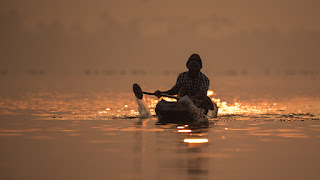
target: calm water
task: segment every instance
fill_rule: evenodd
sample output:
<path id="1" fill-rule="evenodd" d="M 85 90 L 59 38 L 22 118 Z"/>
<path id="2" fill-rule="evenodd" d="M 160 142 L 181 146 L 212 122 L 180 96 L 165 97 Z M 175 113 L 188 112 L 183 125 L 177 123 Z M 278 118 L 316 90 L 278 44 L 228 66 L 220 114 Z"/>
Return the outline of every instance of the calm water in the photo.
<path id="1" fill-rule="evenodd" d="M 13 96 L 1 96 L 0 107 L 0 140 L 1 144 L 0 157 L 0 179 L 176 179 L 304 179 L 318 179 L 320 170 L 318 151 L 320 147 L 320 99 L 314 98 L 285 98 L 251 99 L 247 101 L 234 100 L 227 102 L 215 96 L 211 96 L 218 104 L 220 108 L 219 118 L 209 120 L 210 124 L 208 128 L 195 129 L 183 128 L 173 124 L 165 125 L 156 125 L 156 117 L 141 119 L 138 116 L 136 100 L 131 92 L 84 92 L 49 90 L 34 90 L 21 92 Z M 157 99 L 152 97 L 145 97 L 145 103 L 152 115 Z"/>

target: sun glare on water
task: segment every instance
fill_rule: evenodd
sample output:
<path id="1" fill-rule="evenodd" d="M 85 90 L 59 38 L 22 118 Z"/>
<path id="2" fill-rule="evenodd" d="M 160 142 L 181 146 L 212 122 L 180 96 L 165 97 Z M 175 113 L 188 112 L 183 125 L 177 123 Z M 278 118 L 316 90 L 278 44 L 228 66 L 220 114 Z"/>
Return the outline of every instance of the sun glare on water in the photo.
<path id="1" fill-rule="evenodd" d="M 185 141 L 183 142 L 188 143 L 207 143 L 210 141 L 206 138 L 187 138 L 183 140 Z"/>
<path id="2" fill-rule="evenodd" d="M 286 110 L 286 107 L 280 106 L 276 103 L 271 102 L 265 103 L 267 102 L 253 103 L 243 103 L 234 98 L 233 103 L 229 103 L 220 99 L 216 97 L 216 93 L 210 89 L 207 93 L 207 96 L 211 98 L 211 99 L 218 107 L 218 116 L 225 115 L 238 115 L 236 114 L 254 115 L 263 114 L 278 111 L 282 111 Z M 107 108 L 103 111 L 99 111 L 99 116 L 106 116 L 118 118 L 125 117 L 135 117 L 139 116 L 139 112 L 137 108 L 136 109 L 137 104 L 133 102 L 129 105 L 127 104 L 123 105 L 120 109 L 115 110 L 111 108 Z M 146 111 L 150 112 L 150 115 L 156 115 L 155 110 L 154 110 L 156 106 L 159 101 L 163 100 L 171 102 L 176 102 L 177 100 L 172 98 L 164 97 L 157 99 L 151 96 L 147 96 L 142 99 L 140 103 L 145 104 Z"/>
<path id="3" fill-rule="evenodd" d="M 228 104 L 227 102 L 221 101 L 221 99 L 212 97 L 212 96 L 217 94 L 212 91 L 213 90 L 209 90 L 207 94 L 211 99 L 214 103 L 216 103 L 219 109 L 218 114 L 218 115 L 235 114 L 261 114 L 270 112 L 275 111 L 281 111 L 286 109 L 286 107 L 276 107 L 277 104 L 275 103 L 265 103 L 265 102 L 252 105 L 253 104 L 244 104 L 234 99 L 232 104 Z"/>
<path id="4" fill-rule="evenodd" d="M 287 108 L 285 107 L 279 107 L 275 106 L 278 104 L 274 103 L 266 103 L 250 104 L 245 104 L 240 102 L 235 99 L 234 98 L 233 103 L 228 103 L 224 101 L 221 101 L 221 99 L 213 97 L 217 94 L 214 91 L 210 90 L 207 92 L 207 96 L 210 97 L 213 102 L 216 103 L 219 109 L 218 112 L 218 116 L 220 115 L 233 114 L 260 114 L 267 113 L 273 111 L 285 110 Z M 160 100 L 151 99 L 147 98 L 146 100 L 148 105 L 148 108 L 153 109 L 157 106 L 156 105 L 159 101 Z M 165 97 L 161 99 L 171 102 L 176 102 L 176 99 Z M 156 114 L 153 112 L 151 112 L 151 114 Z"/>

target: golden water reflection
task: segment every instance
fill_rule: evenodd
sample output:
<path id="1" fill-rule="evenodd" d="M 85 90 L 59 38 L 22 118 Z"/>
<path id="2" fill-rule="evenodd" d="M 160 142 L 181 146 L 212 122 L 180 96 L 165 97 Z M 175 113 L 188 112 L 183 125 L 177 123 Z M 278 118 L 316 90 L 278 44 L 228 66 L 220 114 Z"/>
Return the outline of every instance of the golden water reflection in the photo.
<path id="1" fill-rule="evenodd" d="M 23 115 L 28 114 L 42 119 L 46 118 L 51 120 L 55 119 L 64 120 L 70 119 L 77 120 L 98 120 L 134 118 L 139 116 L 138 108 L 136 101 L 132 92 L 104 92 L 100 91 L 92 92 L 85 92 L 51 91 L 38 90 L 40 91 L 24 92 L 16 97 L 8 97 L 0 96 L 0 115 Z M 223 119 L 250 120 L 254 119 L 273 120 L 282 120 L 286 121 L 295 120 L 320 120 L 320 114 L 318 110 L 320 107 L 320 99 L 315 98 L 309 99 L 298 98 L 292 99 L 269 99 L 244 101 L 236 100 L 232 102 L 227 102 L 218 97 L 211 89 L 208 94 L 213 101 L 216 102 L 219 108 L 218 119 Z M 154 109 L 159 100 L 151 96 L 147 96 L 143 99 L 151 115 L 155 115 Z"/>
<path id="2" fill-rule="evenodd" d="M 316 148 L 319 137 L 318 132 L 312 129 L 320 129 L 319 124 L 315 121 L 300 122 L 266 121 L 219 121 L 211 122 L 207 128 L 198 128 L 188 125 L 177 125 L 173 124 L 161 125 L 156 125 L 157 118 L 137 119 L 87 121 L 69 120 L 61 121 L 33 120 L 28 122 L 20 121 L 9 121 L 1 126 L 0 137 L 7 148 L 0 150 L 5 155 L 12 153 L 9 157 L 9 165 L 13 166 L 18 162 L 24 164 L 29 163 L 32 158 L 32 166 L 22 166 L 28 171 L 32 172 L 36 169 L 43 169 L 48 170 L 45 165 L 51 164 L 50 168 L 57 168 L 63 161 L 71 171 L 79 170 L 75 166 L 81 171 L 99 173 L 104 177 L 112 177 L 116 179 L 117 175 L 122 173 L 129 178 L 136 174 L 137 179 L 151 179 L 155 177 L 170 179 L 174 174 L 183 179 L 211 179 L 216 176 L 217 172 L 225 173 L 229 171 L 236 172 L 239 166 L 250 169 L 262 166 L 255 159 L 268 163 L 268 168 L 275 171 L 279 162 L 290 167 L 290 162 L 276 159 L 267 159 L 268 155 L 274 153 L 280 157 L 298 156 L 302 159 L 310 159 L 309 154 L 313 156 L 317 153 L 309 147 Z M 39 124 L 43 124 L 42 128 L 33 128 Z M 11 153 L 12 147 L 20 147 Z M 182 130 L 188 130 L 188 132 L 179 133 Z M 304 153 L 299 153 L 303 146 Z M 33 157 L 28 157 L 32 151 Z M 74 122 L 80 126 L 73 126 Z M 18 154 L 19 160 L 14 158 Z M 98 163 L 98 167 L 93 164 Z M 22 168 L 17 165 L 17 169 Z M 64 173 L 57 171 L 56 173 Z"/>
<path id="3" fill-rule="evenodd" d="M 189 133 L 193 131 L 190 129 L 179 129 L 178 132 L 181 133 Z"/>
<path id="4" fill-rule="evenodd" d="M 206 138 L 187 138 L 183 140 L 185 141 L 183 142 L 188 143 L 207 143 L 210 141 Z"/>
<path id="5" fill-rule="evenodd" d="M 17 98 L 1 97 L 0 114 L 5 121 L 1 121 L 0 137 L 3 147 L 0 151 L 2 157 L 8 158 L 7 166 L 15 167 L 22 177 L 29 176 L 23 172 L 34 172 L 39 171 L 50 172 L 55 169 L 55 174 L 68 175 L 72 172 L 95 174 L 101 175 L 100 179 L 118 179 L 119 174 L 134 179 L 151 179 L 155 178 L 168 179 L 178 175 L 182 179 L 216 179 L 217 174 L 226 176 L 234 172 L 239 174 L 241 169 L 246 175 L 252 173 L 251 169 L 259 168 L 277 172 L 280 163 L 282 168 L 294 166 L 297 170 L 299 163 L 290 163 L 295 159 L 309 160 L 301 163 L 309 174 L 320 170 L 311 171 L 312 162 L 319 157 L 314 149 L 319 149 L 319 99 L 314 101 L 293 99 L 289 101 L 281 102 L 270 100 L 243 102 L 236 100 L 230 103 L 218 98 L 214 93 L 208 95 L 220 106 L 218 118 L 209 120 L 210 125 L 206 128 L 193 128 L 188 125 L 156 125 L 157 118 L 139 119 L 135 99 L 131 93 L 117 93 L 95 92 L 91 93 L 63 92 L 35 92 L 22 94 Z M 155 113 L 153 109 L 159 99 L 146 96 L 144 101 L 149 108 L 151 116 Z M 64 164 L 66 171 L 61 170 L 60 164 Z M 269 158 L 274 153 L 280 158 Z"/>

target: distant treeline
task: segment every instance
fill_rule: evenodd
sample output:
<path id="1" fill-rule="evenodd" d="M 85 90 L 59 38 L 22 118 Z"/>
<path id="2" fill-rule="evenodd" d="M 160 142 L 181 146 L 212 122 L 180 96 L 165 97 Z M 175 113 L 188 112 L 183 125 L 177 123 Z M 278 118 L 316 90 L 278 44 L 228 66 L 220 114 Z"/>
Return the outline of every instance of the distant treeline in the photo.
<path id="1" fill-rule="evenodd" d="M 278 70 L 280 69 L 269 69 L 267 68 L 259 71 L 258 70 L 250 71 L 246 69 L 234 70 L 236 69 L 231 69 L 215 71 L 204 71 L 205 74 L 210 75 L 235 76 L 248 76 L 252 75 L 279 76 L 320 76 L 320 70 L 290 69 Z M 137 69 L 127 70 L 121 69 L 123 70 L 109 69 L 86 69 L 79 73 L 88 76 L 126 76 L 130 75 L 137 76 L 151 75 L 172 76 L 177 76 L 181 71 L 167 70 L 147 70 Z M 23 75 L 37 76 L 52 75 L 58 74 L 56 71 L 47 71 L 43 69 L 29 69 L 22 71 Z M 7 69 L 0 69 L 0 76 L 6 76 L 12 74 L 17 74 L 17 71 L 11 71 Z M 72 73 L 73 74 L 77 74 L 80 72 Z"/>
<path id="2" fill-rule="evenodd" d="M 246 70 L 246 69 L 237 70 L 231 69 L 227 69 L 229 70 L 221 70 L 216 72 L 210 71 L 204 71 L 205 74 L 221 75 L 228 76 L 243 76 L 261 74 L 268 76 L 274 75 L 293 76 L 315 76 L 320 75 L 320 70 L 297 70 L 293 69 L 277 70 L 265 69 L 259 72 Z M 151 75 L 153 74 L 170 76 L 171 75 L 177 75 L 182 72 L 178 71 L 169 70 L 157 71 L 148 71 L 139 69 L 127 70 L 96 70 L 98 69 L 92 70 L 88 69 L 84 71 L 85 75 L 89 76 L 104 75 L 108 76 L 119 75 Z"/>

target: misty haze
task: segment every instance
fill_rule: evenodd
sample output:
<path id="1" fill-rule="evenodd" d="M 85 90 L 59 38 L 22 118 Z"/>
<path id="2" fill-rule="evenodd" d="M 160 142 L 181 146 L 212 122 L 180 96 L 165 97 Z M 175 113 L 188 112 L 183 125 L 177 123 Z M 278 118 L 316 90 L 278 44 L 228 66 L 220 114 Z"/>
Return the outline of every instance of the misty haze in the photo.
<path id="1" fill-rule="evenodd" d="M 225 2 L 216 0 L 164 0 L 160 1 L 148 0 L 101 1 L 45 0 L 0 0 L 0 144 L 0 179 L 199 179 L 318 179 L 319 175 L 320 90 L 320 11 L 320 1 L 312 0 L 230 0 Z M 180 96 L 184 88 L 172 96 L 170 89 L 188 81 L 177 78 L 184 72 L 193 80 L 192 74 L 196 68 L 199 78 L 202 72 L 209 81 L 208 89 L 195 85 L 195 92 L 205 89 L 199 100 L 189 92 L 184 96 Z M 203 112 L 196 103 L 205 99 L 213 104 L 206 112 L 217 113 L 215 117 Z M 187 102 L 187 111 L 179 114 L 180 105 Z M 193 53 L 199 54 L 202 59 L 191 59 Z M 190 68 L 191 60 L 198 64 Z"/>

